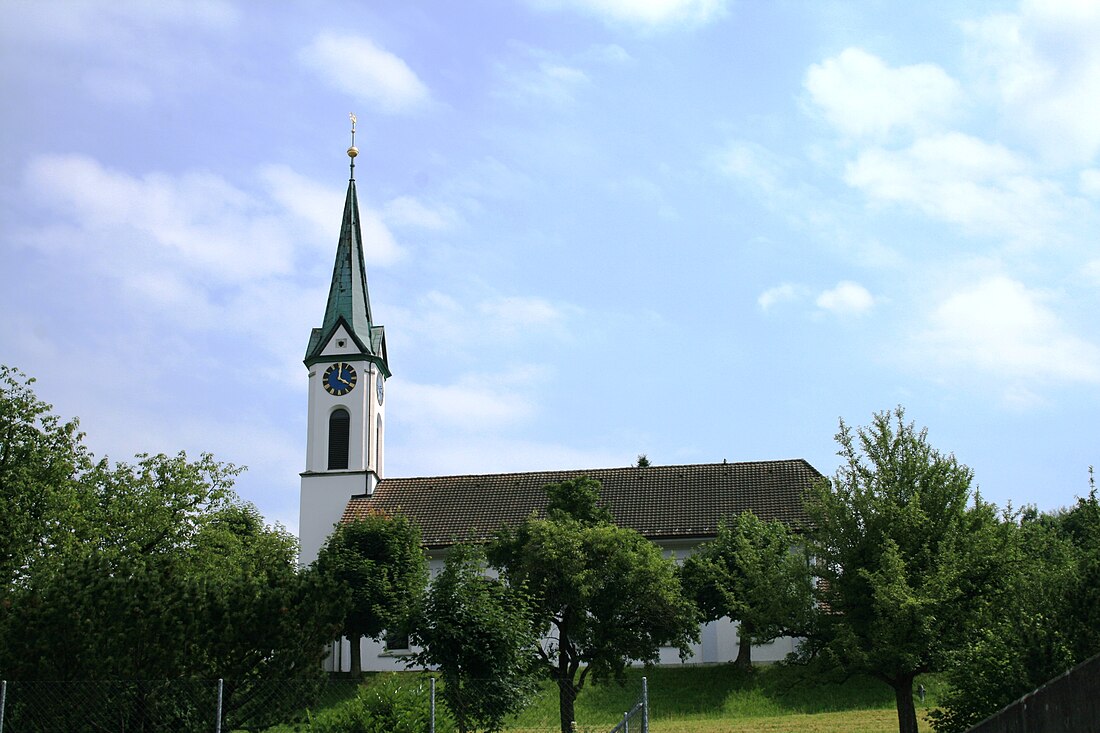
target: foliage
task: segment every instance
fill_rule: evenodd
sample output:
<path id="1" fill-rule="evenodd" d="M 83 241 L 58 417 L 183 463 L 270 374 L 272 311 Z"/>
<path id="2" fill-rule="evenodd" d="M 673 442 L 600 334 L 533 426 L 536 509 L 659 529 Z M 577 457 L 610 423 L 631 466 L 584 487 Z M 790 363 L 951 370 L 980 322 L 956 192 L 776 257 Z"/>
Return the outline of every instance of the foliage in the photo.
<path id="1" fill-rule="evenodd" d="M 424 649 L 415 657 L 418 663 L 437 668 L 443 677 L 442 695 L 453 714 L 461 733 L 476 729 L 499 731 L 505 718 L 523 706 L 533 692 L 535 681 L 529 652 L 532 629 L 526 598 L 520 589 L 511 588 L 496 578 L 487 577 L 483 550 L 457 544 L 448 553 L 443 570 L 433 581 L 414 627 L 413 637 Z"/>
<path id="2" fill-rule="evenodd" d="M 361 688 L 356 697 L 327 710 L 312 718 L 307 729 L 310 733 L 422 733 L 429 729 L 430 719 L 429 697 L 426 680 L 392 674 L 383 677 L 381 681 Z M 437 711 L 436 730 L 450 730 L 447 720 Z"/>
<path id="3" fill-rule="evenodd" d="M 796 550 L 794 535 L 781 521 L 765 522 L 749 511 L 738 516 L 721 520 L 716 540 L 704 544 L 682 564 L 680 571 L 685 593 L 696 602 L 702 621 L 713 621 L 726 616 L 739 622 L 740 647 L 736 664 L 747 667 L 751 665 L 751 645 L 769 642 L 783 635 L 799 635 L 807 629 L 807 617 L 811 604 L 811 584 L 805 554 Z"/>
<path id="4" fill-rule="evenodd" d="M 635 467 L 643 468 L 650 467 L 651 463 L 648 458 L 647 454 L 643 453 L 637 456 L 636 460 Z"/>
<path id="5" fill-rule="evenodd" d="M 34 379 L 8 366 L 0 365 L 0 588 L 25 580 L 32 565 L 72 545 L 67 518 L 78 509 L 78 494 L 75 478 L 88 467 L 90 456 L 83 445 L 78 420 L 64 422 L 51 412 L 52 406 L 38 399 L 33 390 Z"/>
<path id="6" fill-rule="evenodd" d="M 315 566 L 322 576 L 331 580 L 340 588 L 345 604 L 343 631 L 351 641 L 352 673 L 361 673 L 360 640 L 362 636 L 378 639 L 388 630 L 405 629 L 428 579 L 427 561 L 421 548 L 419 529 L 403 516 L 372 514 L 362 519 L 338 525 L 319 553 Z"/>
<path id="7" fill-rule="evenodd" d="M 609 510 L 599 504 L 601 484 L 596 480 L 584 476 L 544 487 L 548 495 L 547 518 L 556 521 L 573 521 L 587 526 L 612 523 L 612 517 Z"/>
<path id="8" fill-rule="evenodd" d="M 875 414 L 871 425 L 854 433 L 842 422 L 837 437 L 844 462 L 831 481 L 827 479 L 815 487 L 807 504 L 813 528 L 809 544 L 821 579 L 812 648 L 846 669 L 875 675 L 894 689 L 901 733 L 917 731 L 912 689 L 915 675 L 943 669 L 951 652 L 962 647 L 990 608 L 1005 595 L 1005 552 L 1010 539 L 992 507 L 970 491 L 971 469 L 928 445 L 926 430 L 917 431 L 899 409 Z"/>
<path id="9" fill-rule="evenodd" d="M 490 546 L 489 559 L 512 588 L 527 588 L 531 594 L 534 629 L 547 635 L 532 648 L 541 666 L 559 687 L 559 714 L 562 733 L 568 732 L 574 713 L 574 701 L 590 673 L 596 679 L 621 679 L 626 666 L 632 659 L 651 664 L 659 659 L 660 646 L 676 646 L 686 655 L 688 645 L 697 635 L 694 606 L 682 595 L 672 560 L 663 558 L 658 548 L 634 531 L 609 524 L 607 511 L 597 506 L 599 483 L 586 478 L 546 486 L 549 497 L 548 520 L 531 518 L 517 528 L 504 528 Z"/>
<path id="10" fill-rule="evenodd" d="M 1040 516 L 1034 509 L 1025 510 L 1014 528 L 1006 572 L 1011 591 L 997 605 L 990 608 L 987 619 L 966 645 L 952 656 L 947 678 L 951 688 L 944 698 L 942 709 L 931 714 L 935 728 L 942 732 L 963 731 L 1094 654 L 1100 652 L 1100 614 L 1096 571 L 1100 553 L 1100 509 L 1094 487 L 1087 499 L 1080 499 L 1072 510 Z"/>
<path id="11" fill-rule="evenodd" d="M 193 462 L 185 456 L 139 455 L 134 464 L 93 460 L 80 444 L 74 421 L 63 425 L 10 370 L 5 370 L 0 392 L 6 438 L 3 448 L 5 497 L 22 514 L 14 533 L 39 538 L 39 551 L 11 553 L 17 567 L 0 588 L 0 668 L 8 679 L 33 680 L 225 678 L 228 710 L 245 710 L 260 679 L 318 680 L 323 645 L 335 632 L 336 611 L 329 600 L 333 594 L 315 573 L 297 571 L 295 539 L 282 528 L 265 526 L 256 508 L 240 501 L 230 488 L 239 469 L 205 454 Z M 32 488 L 50 495 L 49 501 L 25 511 L 25 492 Z M 172 696 L 153 690 L 133 700 L 144 709 Z"/>

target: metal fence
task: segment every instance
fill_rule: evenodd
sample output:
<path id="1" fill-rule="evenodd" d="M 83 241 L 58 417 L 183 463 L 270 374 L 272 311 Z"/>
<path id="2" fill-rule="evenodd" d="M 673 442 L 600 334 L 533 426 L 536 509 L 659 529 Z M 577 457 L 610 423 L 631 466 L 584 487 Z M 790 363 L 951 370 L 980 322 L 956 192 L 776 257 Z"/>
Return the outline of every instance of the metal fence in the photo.
<path id="1" fill-rule="evenodd" d="M 371 692 L 387 696 L 399 685 L 403 704 L 416 709 L 416 733 L 453 733 L 456 727 L 441 695 L 437 696 L 436 679 L 429 674 L 403 673 L 399 675 L 379 675 L 363 680 L 333 677 L 308 680 L 197 680 L 185 679 L 126 681 L 0 681 L 0 733 L 149 733 L 167 731 L 174 733 L 309 733 L 321 711 L 330 713 Z M 558 733 L 561 729 L 553 686 L 548 684 L 540 704 L 531 705 L 508 720 L 504 729 L 510 733 Z M 593 720 L 582 720 L 575 729 L 583 733 L 598 733 L 612 729 L 612 733 L 648 733 L 648 688 L 644 677 L 640 697 L 615 726 L 615 718 L 605 712 Z"/>
<path id="2" fill-rule="evenodd" d="M 1030 693 L 993 716 L 971 728 L 968 733 L 1047 733 L 1060 732 L 1071 733 L 1100 731 L 1100 655 L 1096 655 Z"/>
<path id="3" fill-rule="evenodd" d="M 641 695 L 633 707 L 623 715 L 623 720 L 609 733 L 630 733 L 630 722 L 637 717 L 639 726 L 640 733 L 648 733 L 649 729 L 648 700 L 648 695 L 647 678 L 643 676 L 641 680 L 642 686 Z"/>
<path id="4" fill-rule="evenodd" d="M 349 680 L 248 680 L 244 681 L 175 679 L 171 680 L 49 681 L 0 681 L 0 733 L 150 733 L 162 731 L 185 733 L 218 733 L 263 731 L 277 725 L 306 724 L 309 710 L 355 695 L 358 684 Z"/>

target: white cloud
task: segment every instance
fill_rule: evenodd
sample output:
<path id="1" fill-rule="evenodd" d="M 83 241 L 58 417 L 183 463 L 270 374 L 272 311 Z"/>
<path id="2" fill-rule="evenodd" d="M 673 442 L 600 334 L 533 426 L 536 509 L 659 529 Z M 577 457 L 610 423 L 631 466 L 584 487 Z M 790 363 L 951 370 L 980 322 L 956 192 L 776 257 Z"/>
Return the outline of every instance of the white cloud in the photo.
<path id="1" fill-rule="evenodd" d="M 980 233 L 1004 235 L 1020 239 L 1036 239 L 1050 236 L 1050 225 L 1058 219 L 1067 203 L 1059 186 L 1052 182 L 1031 177 L 1026 162 L 1004 147 L 959 133 L 948 133 L 919 139 L 904 150 L 877 148 L 866 149 L 846 167 L 844 181 L 875 199 L 914 205 L 929 216 L 966 227 Z"/>
<path id="2" fill-rule="evenodd" d="M 495 429 L 527 421 L 535 412 L 534 403 L 525 393 L 532 380 L 530 371 L 521 373 L 463 375 L 455 384 L 444 385 L 411 383 L 396 378 L 389 383 L 394 394 L 398 394 L 401 407 L 400 421 L 412 424 L 422 423 L 426 425 L 460 427 L 473 430 Z"/>
<path id="3" fill-rule="evenodd" d="M 339 232 L 337 225 L 342 214 L 346 190 L 328 186 L 304 177 L 286 166 L 270 165 L 261 169 L 260 178 L 266 184 L 273 199 L 289 213 L 312 225 L 313 240 L 322 252 L 331 253 L 335 251 L 336 238 Z M 384 221 L 385 215 L 365 203 L 365 198 L 359 194 L 360 223 L 366 257 L 370 265 L 388 265 L 400 260 L 404 254 Z"/>
<path id="4" fill-rule="evenodd" d="M 874 306 L 875 300 L 868 290 L 861 285 L 851 281 L 841 281 L 833 289 L 822 292 L 815 301 L 817 306 L 822 309 L 838 315 L 861 315 L 867 312 Z"/>
<path id="5" fill-rule="evenodd" d="M 1020 282 L 1004 276 L 993 276 L 944 299 L 932 313 L 930 326 L 916 341 L 923 360 L 943 370 L 973 369 L 1010 380 L 1050 380 L 1070 382 L 1100 382 L 1100 347 L 1070 333 L 1047 303 L 1049 298 L 1042 293 L 1027 288 Z"/>
<path id="6" fill-rule="evenodd" d="M 1079 175 L 1079 182 L 1080 188 L 1083 194 L 1092 198 L 1100 198 L 1100 169 L 1093 168 L 1081 171 Z"/>
<path id="7" fill-rule="evenodd" d="M 549 336 L 560 340 L 568 338 L 570 321 L 581 312 L 577 307 L 566 304 L 554 303 L 541 298 L 529 296 L 495 296 L 467 304 L 447 294 L 433 290 L 423 297 L 412 310 L 390 308 L 395 326 L 405 334 L 452 353 L 459 353 L 462 349 L 476 348 L 490 342 L 513 342 L 518 339 L 532 338 L 544 344 Z M 469 329 L 469 323 L 478 323 L 477 329 Z"/>
<path id="8" fill-rule="evenodd" d="M 757 300 L 759 307 L 765 311 L 780 303 L 792 301 L 802 297 L 805 293 L 805 289 L 801 286 L 789 283 L 785 283 L 769 289 L 761 293 Z"/>
<path id="9" fill-rule="evenodd" d="M 560 107 L 572 104 L 577 89 L 590 84 L 590 79 L 583 70 L 560 61 L 546 59 L 539 62 L 535 68 L 527 69 L 500 67 L 506 85 L 501 95 L 518 102 L 534 102 Z M 534 55 L 544 55 L 540 51 L 529 51 Z"/>
<path id="10" fill-rule="evenodd" d="M 573 9 L 590 14 L 608 23 L 617 24 L 622 23 L 652 29 L 674 25 L 701 25 L 723 16 L 726 11 L 726 0 L 533 0 L 534 5 L 552 9 Z"/>
<path id="11" fill-rule="evenodd" d="M 1002 119 L 1025 134 L 1039 150 L 1057 163 L 1072 164 L 1093 161 L 1100 150 L 1100 49 L 1100 4 L 1087 0 L 1025 0 L 1016 14 L 997 14 L 963 26 L 971 38 L 972 54 L 993 78 L 993 84 L 1003 106 Z"/>
<path id="12" fill-rule="evenodd" d="M 290 271 L 292 246 L 285 229 L 264 203 L 213 174 L 191 173 L 175 178 L 154 172 L 140 178 L 104 167 L 92 158 L 76 155 L 62 156 L 46 155 L 32 159 L 27 172 L 27 184 L 38 200 L 55 210 L 57 227 L 76 226 L 83 234 L 67 244 L 101 262 L 107 271 L 132 272 L 143 267 L 160 266 L 201 274 L 221 282 L 261 277 Z M 252 256 L 261 249 L 264 257 Z M 56 227 L 45 234 L 60 232 Z"/>
<path id="13" fill-rule="evenodd" d="M 743 140 L 732 140 L 718 153 L 715 160 L 719 170 L 729 177 L 746 181 L 756 188 L 768 193 L 773 193 L 781 189 L 781 182 L 784 172 L 783 167 L 773 154 L 765 148 L 755 143 Z"/>
<path id="14" fill-rule="evenodd" d="M 953 116 L 962 96 L 959 84 L 937 65 L 925 63 L 895 68 L 888 67 L 881 59 L 858 48 L 848 48 L 835 57 L 810 66 L 803 84 L 829 122 L 845 135 L 856 137 L 882 138 L 895 131 L 920 131 L 934 129 Z"/>
<path id="15" fill-rule="evenodd" d="M 429 99 L 429 90 L 401 58 L 379 47 L 369 39 L 361 36 L 321 33 L 306 47 L 301 50 L 299 57 L 304 64 L 335 89 L 372 104 L 382 111 L 390 113 L 401 113 L 413 111 L 425 105 Z"/>
<path id="16" fill-rule="evenodd" d="M 5 4 L 6 21 L 0 28 L 0 37 L 13 41 L 91 45 L 131 44 L 149 36 L 154 30 L 186 26 L 213 29 L 229 29 L 238 23 L 242 13 L 232 3 L 219 0 L 163 0 L 153 3 L 103 3 L 96 0 L 68 0 L 64 3 L 22 2 Z"/>
<path id="17" fill-rule="evenodd" d="M 93 275 L 87 281 L 141 304 L 140 315 L 166 318 L 179 328 L 213 334 L 242 335 L 274 357 L 268 376 L 295 385 L 299 382 L 297 367 L 302 337 L 314 325 L 307 316 L 324 302 L 328 268 L 322 264 L 317 282 L 305 288 L 296 282 L 303 263 L 330 262 L 339 234 L 343 192 L 316 183 L 283 166 L 266 166 L 257 177 L 265 189 L 249 194 L 215 175 L 190 173 L 175 177 L 155 172 L 140 177 L 107 168 L 85 156 L 39 156 L 30 163 L 25 181 L 32 200 L 48 215 L 49 224 L 28 231 L 25 240 L 50 257 L 63 258 L 64 265 Z M 391 235 L 371 208 L 360 207 L 368 264 L 389 263 L 402 255 Z"/>
<path id="18" fill-rule="evenodd" d="M 387 202 L 383 210 L 383 220 L 399 227 L 408 227 L 434 231 L 442 231 L 452 229 L 457 225 L 459 218 L 456 212 L 448 207 L 431 208 L 412 196 L 401 196 Z"/>

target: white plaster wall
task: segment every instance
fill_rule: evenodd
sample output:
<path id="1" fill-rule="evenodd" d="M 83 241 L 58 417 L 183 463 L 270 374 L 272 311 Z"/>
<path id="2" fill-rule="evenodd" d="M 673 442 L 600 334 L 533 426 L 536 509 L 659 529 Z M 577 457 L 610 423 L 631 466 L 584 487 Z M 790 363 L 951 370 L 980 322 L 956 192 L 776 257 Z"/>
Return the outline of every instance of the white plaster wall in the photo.
<path id="1" fill-rule="evenodd" d="M 300 565 L 308 565 L 315 560 L 318 552 L 331 533 L 335 524 L 340 521 L 349 498 L 354 495 L 363 494 L 367 488 L 367 472 L 334 472 L 302 475 L 300 498 L 299 541 L 300 546 L 299 561 Z"/>

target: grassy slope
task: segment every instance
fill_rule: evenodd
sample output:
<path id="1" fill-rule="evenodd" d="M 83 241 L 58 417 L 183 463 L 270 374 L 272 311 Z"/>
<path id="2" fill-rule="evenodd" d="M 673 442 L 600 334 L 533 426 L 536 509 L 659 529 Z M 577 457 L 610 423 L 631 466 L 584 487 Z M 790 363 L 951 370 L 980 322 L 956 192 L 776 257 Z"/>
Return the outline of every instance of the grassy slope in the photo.
<path id="1" fill-rule="evenodd" d="M 633 704 L 640 691 L 643 673 L 648 680 L 652 729 L 674 733 L 693 731 L 856 731 L 896 731 L 897 723 L 892 690 L 882 683 L 868 678 L 829 681 L 800 668 L 779 666 L 757 668 L 752 674 L 741 672 L 728 665 L 701 667 L 672 667 L 629 671 L 625 688 L 614 684 L 587 687 L 577 700 L 576 715 L 582 730 L 609 730 Z M 551 729 L 557 723 L 557 691 L 549 688 L 516 722 L 516 728 Z M 924 705 L 917 703 L 920 711 L 934 706 L 938 686 L 930 680 L 924 680 L 930 692 Z"/>
<path id="2" fill-rule="evenodd" d="M 884 684 L 870 678 L 828 679 L 801 668 L 780 666 L 759 667 L 749 674 L 726 665 L 699 667 L 674 667 L 628 670 L 625 684 L 586 685 L 577 702 L 576 715 L 580 731 L 598 733 L 609 731 L 640 695 L 642 675 L 647 677 L 650 699 L 651 729 L 656 733 L 836 733 L 891 733 L 898 729 L 892 691 Z M 547 684 L 539 697 L 507 728 L 512 733 L 547 733 L 558 730 L 557 689 Z M 940 686 L 934 678 L 923 680 L 929 693 L 925 703 L 916 702 L 923 729 L 929 729 L 923 715 L 934 706 Z M 333 682 L 329 698 L 330 705 L 354 695 L 354 684 L 349 680 Z M 300 729 L 292 725 L 272 730 L 284 733 Z M 369 674 L 364 683 L 370 685 L 381 677 Z M 398 673 L 411 680 L 422 673 Z"/>

